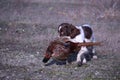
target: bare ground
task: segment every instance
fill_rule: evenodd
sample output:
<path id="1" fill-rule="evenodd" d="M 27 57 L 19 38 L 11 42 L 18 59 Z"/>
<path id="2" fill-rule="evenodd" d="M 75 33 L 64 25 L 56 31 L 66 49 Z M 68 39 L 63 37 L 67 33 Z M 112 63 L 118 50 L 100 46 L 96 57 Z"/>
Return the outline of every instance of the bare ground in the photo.
<path id="1" fill-rule="evenodd" d="M 95 4 L 100 2 L 89 2 L 87 0 L 83 0 L 80 4 L 78 0 L 75 2 L 73 1 L 69 2 L 60 0 L 60 2 L 49 2 L 46 0 L 45 1 L 39 0 L 31 1 L 25 0 L 25 2 L 18 0 L 1 0 L 0 3 L 0 80 L 119 80 L 120 78 L 120 25 L 119 27 L 120 23 L 119 24 L 120 18 L 119 13 L 118 3 L 117 3 L 115 8 L 110 7 L 109 5 L 107 6 L 101 7 L 102 4 Z M 42 62 L 45 50 L 48 45 L 50 41 L 57 37 L 57 26 L 63 22 L 67 22 L 71 23 L 75 25 L 80 25 L 85 23 L 89 23 L 92 27 L 94 31 L 96 37 L 96 41 L 103 41 L 103 45 L 101 46 L 96 47 L 98 58 L 97 60 L 93 60 L 89 62 L 81 67 L 76 67 L 76 65 L 74 61 L 73 64 L 61 65 L 52 64 L 48 66 L 44 66 Z"/>

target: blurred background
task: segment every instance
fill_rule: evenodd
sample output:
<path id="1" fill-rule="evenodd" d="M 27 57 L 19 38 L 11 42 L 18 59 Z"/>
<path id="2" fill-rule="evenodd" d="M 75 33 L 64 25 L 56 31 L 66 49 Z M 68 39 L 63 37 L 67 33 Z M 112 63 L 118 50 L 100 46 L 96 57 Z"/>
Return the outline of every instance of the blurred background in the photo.
<path id="1" fill-rule="evenodd" d="M 0 0 L 0 80 L 119 80 L 120 78 L 120 67 L 119 69 L 120 63 L 120 45 L 120 9 L 120 0 Z M 58 65 L 54 64 L 47 66 L 44 67 L 41 61 L 42 61 L 45 51 L 50 41 L 51 41 L 58 36 L 57 30 L 59 24 L 63 23 L 66 22 L 73 24 L 74 25 L 90 24 L 93 29 L 95 37 L 96 37 L 96 41 L 103 41 L 103 45 L 101 46 L 96 47 L 98 58 L 97 60 L 93 60 L 87 63 L 88 64 L 77 69 L 74 63 L 70 65 Z"/>
<path id="2" fill-rule="evenodd" d="M 65 0 L 58 0 L 60 1 L 52 0 L 1 0 L 0 13 L 1 13 L 0 20 L 3 21 L 11 21 L 21 23 L 33 23 L 50 24 L 59 24 L 62 22 L 69 22 L 77 25 L 86 23 L 90 23 L 91 24 L 100 22 L 104 23 L 108 21 L 113 22 L 118 22 L 120 19 L 119 13 L 120 7 L 120 1 L 118 0 L 88 0 L 69 0 L 71 1 Z"/>

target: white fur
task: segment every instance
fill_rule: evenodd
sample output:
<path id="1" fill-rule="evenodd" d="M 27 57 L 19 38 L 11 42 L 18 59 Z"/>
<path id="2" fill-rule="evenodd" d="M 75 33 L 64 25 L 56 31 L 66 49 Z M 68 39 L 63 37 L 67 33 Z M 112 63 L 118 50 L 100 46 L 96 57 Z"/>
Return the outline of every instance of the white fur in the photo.
<path id="1" fill-rule="evenodd" d="M 85 27 L 83 26 L 92 27 L 88 24 L 84 24 L 81 26 Z"/>
<path id="2" fill-rule="evenodd" d="M 93 59 L 96 59 L 99 58 L 95 55 L 94 54 Z"/>
<path id="3" fill-rule="evenodd" d="M 88 62 L 87 61 L 84 57 L 83 62 L 84 64 Z"/>
<path id="4" fill-rule="evenodd" d="M 85 37 L 85 42 L 91 42 L 93 40 L 90 39 L 86 39 Z"/>
<path id="5" fill-rule="evenodd" d="M 69 40 L 75 43 L 82 42 L 83 42 L 85 38 L 84 36 L 85 36 L 84 32 L 81 26 L 76 26 L 76 28 L 80 30 L 81 34 L 77 35 L 75 38 L 71 39 Z"/>
<path id="6" fill-rule="evenodd" d="M 58 30 L 59 32 L 62 27 L 61 25 Z"/>
<path id="7" fill-rule="evenodd" d="M 88 51 L 86 47 L 84 46 L 82 47 L 81 48 L 81 49 L 78 53 L 77 58 L 77 62 L 81 62 L 81 58 L 82 54 L 85 54 L 83 53 Z"/>
<path id="8" fill-rule="evenodd" d="M 82 27 L 80 26 L 76 26 L 77 29 L 79 29 L 81 34 L 77 35 L 75 38 L 71 39 L 69 37 L 70 41 L 71 41 L 75 43 L 82 42 L 84 42 L 85 38 L 85 35 Z M 78 53 L 77 58 L 77 62 L 81 62 L 81 55 L 84 54 L 85 51 L 86 53 L 87 49 L 85 46 L 82 46 L 80 51 Z M 85 60 L 84 58 L 83 63 L 86 63 L 86 59 Z"/>
<path id="9" fill-rule="evenodd" d="M 85 39 L 86 42 L 95 42 L 95 40 L 94 33 L 93 33 L 91 38 L 89 39 Z M 90 28 L 92 27 L 88 24 L 83 24 L 82 27 L 87 26 L 85 27 L 90 27 Z"/>
<path id="10" fill-rule="evenodd" d="M 85 42 L 96 42 L 95 39 L 94 34 L 91 35 L 93 36 L 89 39 L 86 39 L 85 37 Z M 95 48 L 93 48 L 92 53 L 95 54 Z M 89 26 L 91 25 L 86 24 L 82 25 L 85 26 L 91 27 Z M 97 59 L 97 58 L 96 54 L 95 56 L 92 57 L 96 59 Z"/>
<path id="11" fill-rule="evenodd" d="M 85 42 L 95 42 L 95 39 L 93 35 L 92 35 L 91 39 L 86 39 L 85 37 Z M 97 53 L 94 51 L 96 51 L 94 47 L 92 50 L 93 55 L 94 54 Z M 95 54 L 93 57 L 93 59 L 97 59 L 97 56 Z"/>
<path id="12" fill-rule="evenodd" d="M 89 39 L 86 39 L 85 36 L 83 29 L 81 26 L 76 26 L 76 28 L 80 30 L 81 34 L 78 35 L 73 39 L 70 40 L 75 43 L 79 42 L 83 42 L 85 39 L 85 42 L 95 42 L 94 34 L 91 35 L 93 36 Z M 81 62 L 81 55 L 84 54 L 85 51 L 86 53 L 87 49 L 84 45 L 84 47 L 81 47 L 81 49 L 78 53 L 77 58 L 77 62 Z M 82 25 L 84 28 L 84 26 L 91 27 L 90 25 L 86 24 Z M 97 59 L 97 56 L 95 55 L 94 54 L 93 59 Z M 83 59 L 83 63 L 86 63 L 87 62 L 86 59 Z M 95 50 L 94 47 L 92 52 L 95 53 Z"/>
<path id="13" fill-rule="evenodd" d="M 85 36 L 83 28 L 80 26 L 74 26 L 78 29 L 79 29 L 81 34 L 77 35 L 76 37 L 72 39 L 68 36 L 67 36 L 71 42 L 77 43 L 80 42 L 84 42 L 85 39 L 85 42 L 95 42 L 95 39 L 93 34 L 91 38 L 92 39 L 86 39 Z M 87 46 L 82 46 L 80 51 L 78 53 L 77 58 L 77 62 L 81 62 L 81 57 L 83 53 L 84 55 L 84 52 L 88 51 L 86 47 Z M 82 27 L 86 26 L 91 27 L 90 25 L 86 24 L 85 24 L 81 26 L 84 26 Z M 86 63 L 87 62 L 85 58 L 83 59 L 83 63 Z M 59 32 L 62 27 L 61 25 L 59 28 Z M 96 59 L 97 57 L 98 56 L 94 56 L 92 57 Z M 95 53 L 95 49 L 93 49 L 94 54 Z"/>

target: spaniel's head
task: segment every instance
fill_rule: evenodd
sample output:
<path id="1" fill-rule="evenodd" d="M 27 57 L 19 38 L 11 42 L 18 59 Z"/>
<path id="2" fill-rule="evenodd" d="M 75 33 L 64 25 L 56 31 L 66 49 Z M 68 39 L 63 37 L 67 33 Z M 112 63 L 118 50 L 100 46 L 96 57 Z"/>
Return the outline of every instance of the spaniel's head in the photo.
<path id="1" fill-rule="evenodd" d="M 69 37 L 73 38 L 77 35 L 80 34 L 80 30 L 75 27 L 74 25 L 67 23 L 63 23 L 58 26 L 58 30 L 59 36 L 71 36 Z"/>
<path id="2" fill-rule="evenodd" d="M 68 23 L 63 23 L 59 25 L 58 28 L 58 32 L 60 36 L 69 36 L 71 32 L 70 29 L 68 32 L 68 30 L 72 25 Z"/>

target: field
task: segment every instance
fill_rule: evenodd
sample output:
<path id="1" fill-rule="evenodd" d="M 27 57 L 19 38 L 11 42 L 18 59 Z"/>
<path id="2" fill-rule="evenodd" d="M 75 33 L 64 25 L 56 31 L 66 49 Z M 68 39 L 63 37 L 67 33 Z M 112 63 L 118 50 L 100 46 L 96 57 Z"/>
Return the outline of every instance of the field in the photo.
<path id="1" fill-rule="evenodd" d="M 57 1 L 55 0 L 51 1 L 45 0 L 0 0 L 0 80 L 120 80 L 120 14 L 120 1 L 118 0 L 75 0 L 67 1 L 61 0 Z M 85 65 L 81 67 L 77 67 L 74 60 L 72 64 L 62 65 L 53 64 L 46 66 L 42 63 L 42 60 L 46 49 L 49 44 L 49 42 L 56 38 L 58 35 L 57 31 L 59 23 L 60 24 L 64 22 L 68 22 L 73 24 L 74 25 L 90 24 L 93 29 L 95 37 L 96 37 L 96 41 L 103 41 L 102 46 L 98 46 L 97 45 L 96 50 L 98 57 L 98 59 L 94 60 L 92 60 Z"/>

